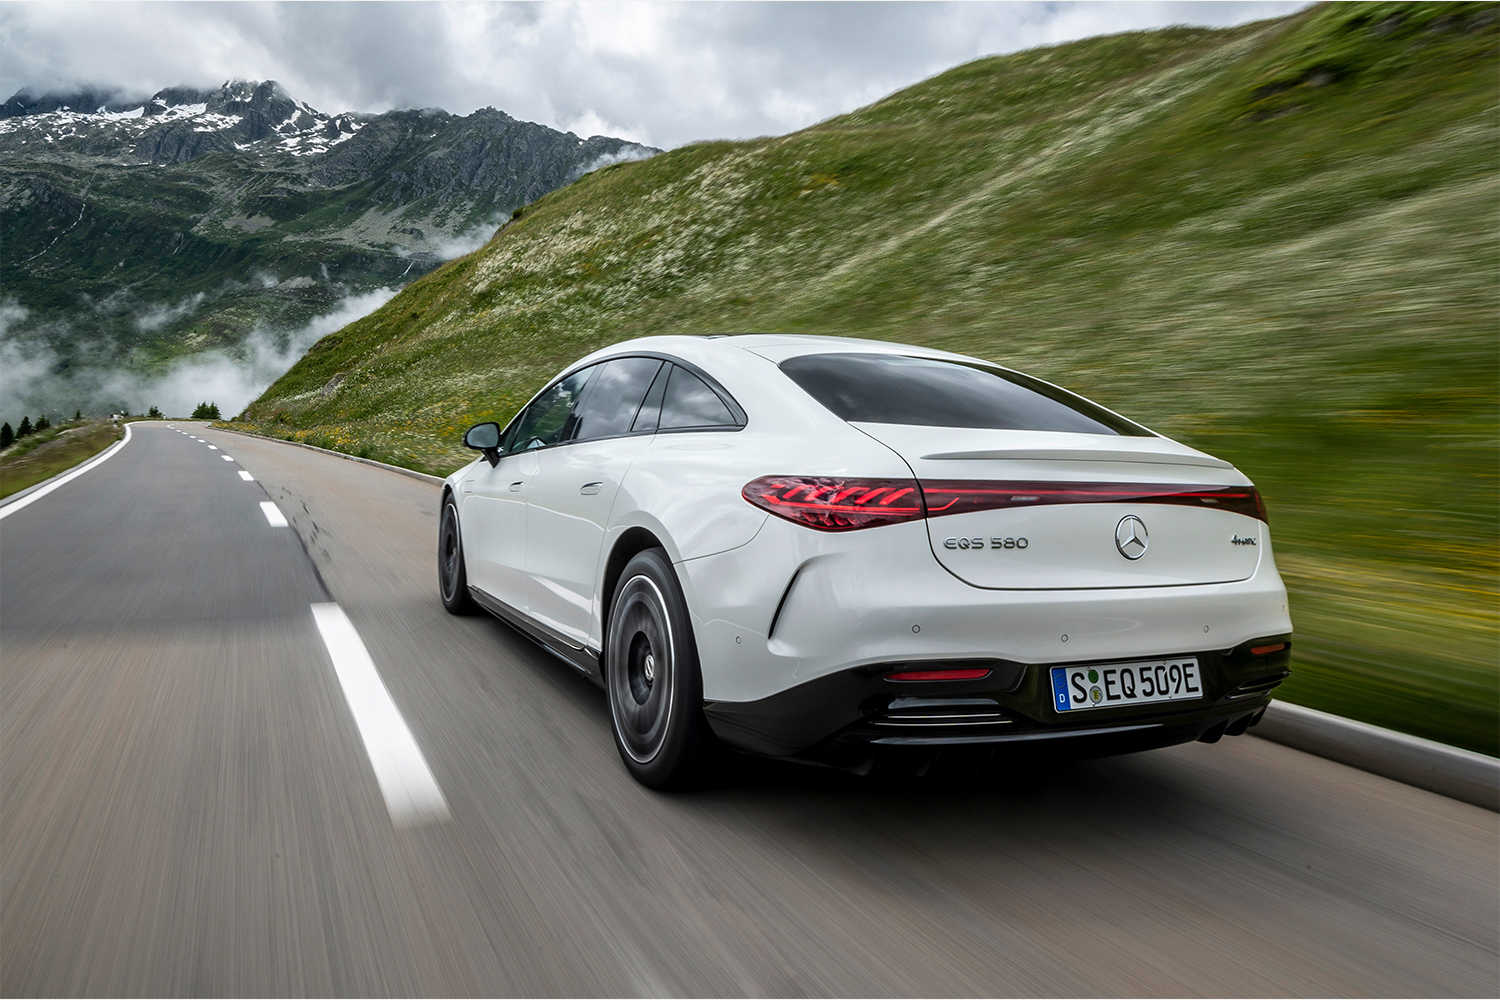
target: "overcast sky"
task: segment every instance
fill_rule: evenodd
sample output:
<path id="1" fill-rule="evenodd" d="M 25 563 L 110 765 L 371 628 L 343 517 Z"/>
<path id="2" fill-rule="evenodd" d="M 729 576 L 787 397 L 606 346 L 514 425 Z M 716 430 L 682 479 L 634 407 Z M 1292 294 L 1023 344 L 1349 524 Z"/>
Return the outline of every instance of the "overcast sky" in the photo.
<path id="1" fill-rule="evenodd" d="M 437 106 L 463 115 L 487 104 L 524 119 L 579 133 L 613 135 L 668 148 L 695 140 L 784 133 L 859 106 L 970 58 L 1096 35 L 1183 23 L 1223 26 L 1284 14 L 1305 5 L 1299 2 L 1232 2 L 1217 3 L 540 3 L 0 3 L 0 100 L 24 86 L 39 91 L 82 84 L 117 87 L 140 96 L 177 84 L 209 87 L 228 79 L 279 80 L 291 94 L 326 112 Z"/>

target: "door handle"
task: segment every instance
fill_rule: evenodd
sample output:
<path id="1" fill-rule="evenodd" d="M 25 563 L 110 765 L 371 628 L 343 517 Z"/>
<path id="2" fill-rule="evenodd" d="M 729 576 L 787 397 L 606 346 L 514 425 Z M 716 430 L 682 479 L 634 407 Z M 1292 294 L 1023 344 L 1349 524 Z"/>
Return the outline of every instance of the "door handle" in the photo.
<path id="1" fill-rule="evenodd" d="M 508 488 L 510 492 L 519 492 L 524 484 L 524 481 L 517 481 L 511 483 Z"/>
<path id="2" fill-rule="evenodd" d="M 602 482 L 594 482 L 583 485 L 580 489 L 580 494 L 585 495 L 597 495 L 600 491 L 602 487 Z"/>

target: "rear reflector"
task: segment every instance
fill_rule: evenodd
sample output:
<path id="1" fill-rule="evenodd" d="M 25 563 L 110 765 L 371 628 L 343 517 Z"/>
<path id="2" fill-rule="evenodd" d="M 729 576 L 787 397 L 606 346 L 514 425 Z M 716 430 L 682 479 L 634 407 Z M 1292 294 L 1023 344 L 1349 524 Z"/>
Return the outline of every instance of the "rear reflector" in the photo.
<path id="1" fill-rule="evenodd" d="M 1265 655 L 1271 653 L 1280 651 L 1288 647 L 1286 643 L 1276 643 L 1262 646 L 1252 647 L 1250 651 L 1253 655 Z"/>
<path id="2" fill-rule="evenodd" d="M 920 488 L 915 480 L 789 476 L 768 476 L 752 481 L 743 488 L 742 495 L 747 501 L 780 517 L 808 527 L 828 531 L 852 530 L 921 519 L 924 513 Z"/>
<path id="3" fill-rule="evenodd" d="M 987 677 L 992 672 L 988 669 L 967 668 L 961 669 L 903 671 L 886 675 L 886 679 L 892 681 L 932 681 L 975 680 Z"/>
<path id="4" fill-rule="evenodd" d="M 1267 521 L 1264 504 L 1255 486 L 1237 487 L 1120 483 L 1023 481 L 925 481 L 921 483 L 927 517 L 1003 508 L 1066 504 L 1098 503 L 1165 504 L 1224 510 Z"/>

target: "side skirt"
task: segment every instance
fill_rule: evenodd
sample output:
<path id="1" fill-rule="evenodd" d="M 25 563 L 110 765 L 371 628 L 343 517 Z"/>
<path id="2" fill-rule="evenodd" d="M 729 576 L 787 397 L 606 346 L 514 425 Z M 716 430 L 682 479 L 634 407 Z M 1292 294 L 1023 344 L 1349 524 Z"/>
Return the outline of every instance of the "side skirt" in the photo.
<path id="1" fill-rule="evenodd" d="M 549 651 L 602 687 L 604 682 L 600 665 L 601 653 L 580 645 L 471 584 L 468 589 L 474 600 L 487 611 L 540 643 Z"/>

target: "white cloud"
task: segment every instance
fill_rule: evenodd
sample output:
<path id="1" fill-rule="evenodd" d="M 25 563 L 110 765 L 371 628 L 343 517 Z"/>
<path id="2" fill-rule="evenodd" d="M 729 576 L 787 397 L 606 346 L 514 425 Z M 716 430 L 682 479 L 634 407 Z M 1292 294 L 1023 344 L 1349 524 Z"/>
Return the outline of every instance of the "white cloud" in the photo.
<path id="1" fill-rule="evenodd" d="M 134 320 L 136 327 L 142 331 L 150 331 L 158 329 L 170 322 L 191 314 L 205 300 L 205 293 L 199 292 L 185 298 L 174 305 L 159 305 L 148 307 L 137 314 Z"/>
<path id="2" fill-rule="evenodd" d="M 461 115 L 489 104 L 520 118 L 584 133 L 610 134 L 666 148 L 699 139 L 748 137 L 789 131 L 847 111 L 965 60 L 1088 36 L 1179 23 L 1226 25 L 1288 13 L 1304 3 L 1231 1 L 1222 3 L 642 3 L 638 2 L 217 4 L 89 3 L 0 4 L 0 91 L 84 84 L 115 86 L 140 94 L 180 83 L 212 87 L 227 78 L 277 79 L 294 95 L 327 112 L 439 106 Z"/>

